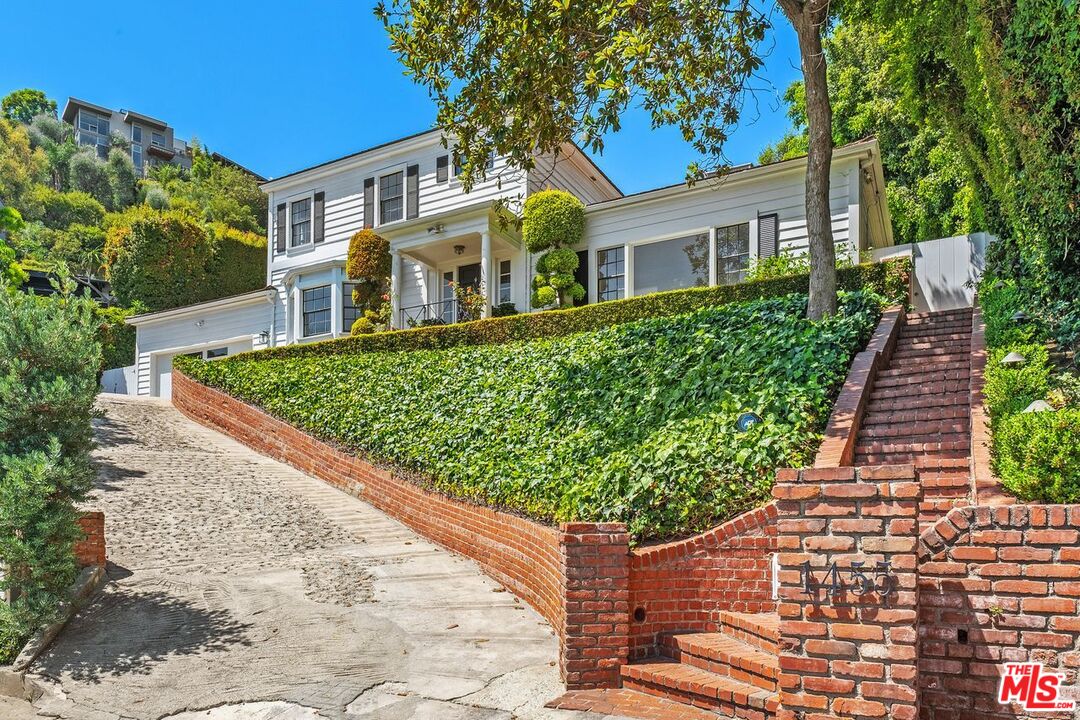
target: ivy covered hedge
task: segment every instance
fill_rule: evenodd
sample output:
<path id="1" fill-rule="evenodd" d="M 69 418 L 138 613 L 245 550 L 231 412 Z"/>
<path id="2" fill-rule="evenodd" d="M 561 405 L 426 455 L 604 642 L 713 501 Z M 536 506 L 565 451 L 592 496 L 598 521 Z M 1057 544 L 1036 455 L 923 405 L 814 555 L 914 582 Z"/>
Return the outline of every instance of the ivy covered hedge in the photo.
<path id="1" fill-rule="evenodd" d="M 986 372 L 986 403 L 991 419 L 993 468 L 1005 487 L 1024 500 L 1054 503 L 1080 503 L 1080 379 L 1073 369 L 1055 367 L 1047 343 L 1055 334 L 1055 329 L 1036 317 L 1022 291 L 1014 282 L 1002 280 L 990 275 L 981 283 L 979 295 L 986 325 L 986 337 L 989 350 Z M 1001 365 L 1001 359 L 1011 352 L 1017 352 L 1025 358 L 1024 363 Z M 1046 400 L 1052 409 L 1038 412 L 1024 412 L 1031 402 Z M 1031 315 L 1031 319 L 1018 323 L 1013 317 L 1019 310 Z"/>
<path id="2" fill-rule="evenodd" d="M 259 351 L 261 358 L 279 357 L 320 356 L 372 351 L 393 351 L 448 348 L 461 346 L 492 344 L 562 336 L 650 318 L 665 317 L 693 312 L 700 308 L 808 292 L 810 275 L 802 274 L 732 285 L 704 287 L 670 291 L 565 309 L 490 318 L 464 323 L 423 327 L 391 332 L 349 337 Z M 911 267 L 910 259 L 902 258 L 882 263 L 864 264 L 838 270 L 838 289 L 844 291 L 868 290 L 883 296 L 890 303 L 908 305 Z"/>
<path id="3" fill-rule="evenodd" d="M 854 353 L 866 343 L 880 314 L 882 298 L 874 293 L 844 293 L 839 315 L 817 323 L 805 319 L 806 296 L 801 294 L 697 309 L 689 314 L 653 318 L 577 334 L 518 343 L 407 352 L 356 352 L 366 346 L 342 341 L 335 352 L 250 353 L 212 362 L 177 357 L 177 367 L 193 378 L 260 407 L 271 414 L 357 454 L 413 474 L 416 481 L 453 496 L 546 520 L 624 521 L 638 541 L 701 531 L 767 498 L 776 467 L 805 465 L 812 459 L 829 412 Z M 736 431 L 736 418 L 745 411 L 757 412 L 765 421 L 744 434 Z M 669 293 L 651 307 L 675 314 L 686 300 Z"/>

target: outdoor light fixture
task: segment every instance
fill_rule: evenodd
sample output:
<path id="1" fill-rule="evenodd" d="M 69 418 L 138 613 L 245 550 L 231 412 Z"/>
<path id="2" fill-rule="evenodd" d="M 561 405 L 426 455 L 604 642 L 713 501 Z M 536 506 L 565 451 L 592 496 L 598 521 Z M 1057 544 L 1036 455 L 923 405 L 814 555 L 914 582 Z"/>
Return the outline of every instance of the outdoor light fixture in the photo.
<path id="1" fill-rule="evenodd" d="M 205 320 L 201 319 L 200 319 L 194 323 L 198 327 L 203 327 L 205 324 Z"/>
<path id="2" fill-rule="evenodd" d="M 444 230 L 444 225 L 441 223 L 437 223 L 427 229 L 428 234 L 441 234 Z"/>
<path id="3" fill-rule="evenodd" d="M 1017 352 L 1013 351 L 1006 355 L 1000 362 L 1001 365 L 1019 365 L 1026 362 L 1026 357 Z"/>
<path id="4" fill-rule="evenodd" d="M 457 255 L 462 255 L 465 250 L 465 245 L 458 244 L 453 246 L 454 253 Z"/>
<path id="5" fill-rule="evenodd" d="M 1018 323 L 1028 321 L 1029 317 L 1024 311 L 1020 310 L 1012 315 L 1012 320 Z"/>
<path id="6" fill-rule="evenodd" d="M 259 335 L 260 341 L 265 344 L 269 343 L 270 334 L 270 330 L 262 330 Z"/>
<path id="7" fill-rule="evenodd" d="M 764 421 L 760 416 L 753 412 L 744 412 L 737 418 L 737 428 L 739 432 L 747 432 L 754 426 Z"/>
<path id="8" fill-rule="evenodd" d="M 1052 411 L 1053 407 L 1046 401 L 1041 399 L 1032 402 L 1021 412 L 1026 413 Z"/>

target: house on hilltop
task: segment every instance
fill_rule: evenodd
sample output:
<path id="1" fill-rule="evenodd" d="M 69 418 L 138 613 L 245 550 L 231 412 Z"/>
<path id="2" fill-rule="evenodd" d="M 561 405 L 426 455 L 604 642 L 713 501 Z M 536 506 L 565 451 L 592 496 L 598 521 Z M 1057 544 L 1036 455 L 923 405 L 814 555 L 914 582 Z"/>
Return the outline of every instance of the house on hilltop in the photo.
<path id="1" fill-rule="evenodd" d="M 515 209 L 530 194 L 549 187 L 570 191 L 586 204 L 586 227 L 578 278 L 587 291 L 585 302 L 593 303 L 673 289 L 741 281 L 754 258 L 807 250 L 804 198 L 805 157 L 737 169 L 718 181 L 674 185 L 625 196 L 589 157 L 570 144 L 560 154 L 538 157 L 534 171 L 512 170 L 501 156 L 491 159 L 485 180 L 464 193 L 440 130 L 430 130 L 265 182 L 262 187 L 269 197 L 267 288 L 244 295 L 130 318 L 137 331 L 136 390 L 139 395 L 170 396 L 172 359 L 177 355 L 224 357 L 241 351 L 346 336 L 357 315 L 344 269 L 350 237 L 361 228 L 371 228 L 389 240 L 392 258 L 393 326 L 405 328 L 426 320 L 456 321 L 452 282 L 484 290 L 486 309 L 510 302 L 520 311 L 528 311 L 533 261 L 518 233 L 500 217 L 495 200 Z M 857 260 L 861 252 L 892 246 L 891 220 L 884 196 L 884 178 L 877 141 L 869 139 L 835 149 L 832 166 L 831 205 L 837 254 Z"/>

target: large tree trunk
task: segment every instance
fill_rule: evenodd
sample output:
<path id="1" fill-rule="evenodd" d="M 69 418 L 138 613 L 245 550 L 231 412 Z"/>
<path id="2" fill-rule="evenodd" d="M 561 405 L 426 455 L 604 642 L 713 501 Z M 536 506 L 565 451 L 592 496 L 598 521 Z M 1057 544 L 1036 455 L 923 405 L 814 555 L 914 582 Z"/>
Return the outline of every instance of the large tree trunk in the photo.
<path id="1" fill-rule="evenodd" d="M 832 152 L 832 113 L 827 84 L 826 65 L 821 38 L 828 12 L 828 0 L 779 0 L 779 4 L 795 29 L 798 36 L 805 87 L 809 143 L 805 190 L 805 205 L 811 265 L 808 317 L 815 320 L 836 313 L 836 257 L 831 225 L 829 195 Z"/>

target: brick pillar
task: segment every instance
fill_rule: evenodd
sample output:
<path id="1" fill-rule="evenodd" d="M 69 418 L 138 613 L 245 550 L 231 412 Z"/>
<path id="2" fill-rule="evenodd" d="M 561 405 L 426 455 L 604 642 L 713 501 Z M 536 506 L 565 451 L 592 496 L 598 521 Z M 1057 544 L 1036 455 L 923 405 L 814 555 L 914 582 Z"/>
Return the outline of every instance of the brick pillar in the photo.
<path id="1" fill-rule="evenodd" d="M 104 521 L 104 513 L 100 511 L 89 511 L 82 514 L 77 523 L 85 536 L 75 544 L 74 551 L 79 567 L 94 566 L 104 567 L 106 563 L 106 551 Z"/>
<path id="2" fill-rule="evenodd" d="M 560 549 L 564 582 L 563 593 L 564 615 L 560 636 L 561 641 L 560 668 L 562 677 L 568 689 L 581 689 L 619 686 L 619 667 L 627 662 L 629 651 L 629 535 L 622 523 L 563 523 L 560 528 Z"/>
<path id="3" fill-rule="evenodd" d="M 850 467 L 779 471 L 773 493 L 778 502 L 778 532 L 781 632 L 780 720 L 807 718 L 885 718 L 915 720 L 919 715 L 917 688 L 917 578 L 918 506 L 922 490 L 911 465 L 856 468 Z M 871 590 L 853 574 L 852 563 L 865 562 L 865 576 L 876 584 Z M 804 565 L 810 562 L 812 584 L 827 586 L 806 594 Z M 890 563 L 887 575 L 874 577 L 878 562 Z M 834 595 L 830 590 L 837 575 L 843 587 Z M 861 597 L 854 592 L 856 587 L 870 590 Z M 895 591 L 881 592 L 890 585 Z"/>

